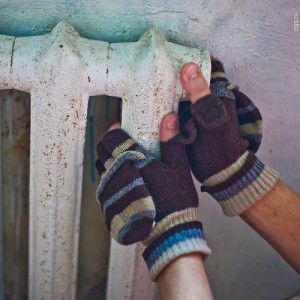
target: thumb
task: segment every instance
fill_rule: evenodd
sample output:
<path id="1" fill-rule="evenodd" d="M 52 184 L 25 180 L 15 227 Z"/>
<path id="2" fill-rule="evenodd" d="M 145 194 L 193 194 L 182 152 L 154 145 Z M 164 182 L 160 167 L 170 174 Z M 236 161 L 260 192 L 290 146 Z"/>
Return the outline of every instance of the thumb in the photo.
<path id="1" fill-rule="evenodd" d="M 179 123 L 177 115 L 175 113 L 171 113 L 167 115 L 162 119 L 160 127 L 160 141 L 162 142 L 166 142 L 168 141 L 174 137 L 179 133 Z"/>
<path id="2" fill-rule="evenodd" d="M 199 66 L 195 63 L 191 62 L 185 65 L 181 70 L 180 79 L 183 89 L 189 94 L 189 98 L 192 103 L 194 103 L 198 100 L 210 94 L 210 90 L 209 86 L 204 77 Z"/>

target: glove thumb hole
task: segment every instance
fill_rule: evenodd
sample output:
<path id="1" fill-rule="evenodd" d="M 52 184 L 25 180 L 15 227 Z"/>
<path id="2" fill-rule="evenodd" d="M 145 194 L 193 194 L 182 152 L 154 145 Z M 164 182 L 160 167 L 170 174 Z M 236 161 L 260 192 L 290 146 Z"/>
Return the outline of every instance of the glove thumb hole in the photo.
<path id="1" fill-rule="evenodd" d="M 179 135 L 178 135 L 169 141 L 160 143 L 161 157 L 162 162 L 168 164 L 172 163 L 187 162 L 187 158 L 185 148 L 185 144 L 183 143 L 178 142 L 177 143 L 176 138 L 181 136 Z"/>
<path id="2" fill-rule="evenodd" d="M 160 143 L 161 154 L 161 158 L 163 162 L 167 163 L 173 161 L 180 161 L 185 160 L 185 147 L 182 143 L 175 142 L 176 137 L 179 136 L 179 123 L 178 116 L 173 113 L 166 115 L 163 119 L 161 123 L 160 130 L 160 137 L 161 145 Z"/>

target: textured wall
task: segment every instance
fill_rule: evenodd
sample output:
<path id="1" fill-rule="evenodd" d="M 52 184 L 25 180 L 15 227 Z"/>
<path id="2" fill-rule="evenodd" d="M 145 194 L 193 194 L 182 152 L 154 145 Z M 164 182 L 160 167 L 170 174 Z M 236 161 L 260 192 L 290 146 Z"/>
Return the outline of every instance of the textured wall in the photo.
<path id="1" fill-rule="evenodd" d="M 300 142 L 299 138 L 300 126 L 299 118 L 300 106 L 300 32 L 294 31 L 294 14 L 300 11 L 300 0 L 264 0 L 218 0 L 214 1 L 202 0 L 187 1 L 171 0 L 160 1 L 134 0 L 112 1 L 107 0 L 89 1 L 28 1 L 13 1 L 5 0 L 0 2 L 0 34 L 23 36 L 42 34 L 51 30 L 59 21 L 64 19 L 74 26 L 84 37 L 109 41 L 136 41 L 145 30 L 154 25 L 164 32 L 168 39 L 184 45 L 206 48 L 224 61 L 228 75 L 247 94 L 255 100 L 264 117 L 264 131 L 263 144 L 258 155 L 265 161 L 280 171 L 282 179 L 300 192 Z M 299 277 L 268 245 L 237 218 L 231 219 L 223 217 L 219 208 L 208 196 L 201 195 L 200 209 L 209 242 L 215 254 L 207 260 L 207 270 L 217 299 L 282 299 L 300 291 Z"/>

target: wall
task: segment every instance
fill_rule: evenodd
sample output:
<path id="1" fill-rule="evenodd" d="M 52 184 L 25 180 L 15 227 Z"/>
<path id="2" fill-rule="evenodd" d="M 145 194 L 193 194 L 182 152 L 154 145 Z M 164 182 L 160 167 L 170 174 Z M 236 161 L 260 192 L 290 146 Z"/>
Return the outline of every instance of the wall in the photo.
<path id="1" fill-rule="evenodd" d="M 93 1 L 68 0 L 64 1 L 13 1 L 5 0 L 0 2 L 0 34 L 23 36 L 36 35 L 48 32 L 61 20 L 66 20 L 78 30 L 82 36 L 95 39 L 117 42 L 137 40 L 144 31 L 153 25 L 160 29 L 170 40 L 184 45 L 205 48 L 224 61 L 228 76 L 248 95 L 253 99 L 261 110 L 264 120 L 264 131 L 263 144 L 259 152 L 260 158 L 280 171 L 282 179 L 300 192 L 300 145 L 299 136 L 300 124 L 298 115 L 300 111 L 300 77 L 300 33 L 293 30 L 294 14 L 300 11 L 300 0 L 276 0 L 272 1 L 246 0 L 217 0 L 213 1 L 199 0 L 190 1 L 168 0 L 161 1 L 133 0 L 113 1 L 109 0 Z M 200 211 L 209 242 L 215 254 L 205 262 L 216 299 L 283 299 L 300 291 L 299 276 L 259 237 L 237 218 L 231 219 L 224 217 L 215 203 L 207 195 L 201 195 Z"/>

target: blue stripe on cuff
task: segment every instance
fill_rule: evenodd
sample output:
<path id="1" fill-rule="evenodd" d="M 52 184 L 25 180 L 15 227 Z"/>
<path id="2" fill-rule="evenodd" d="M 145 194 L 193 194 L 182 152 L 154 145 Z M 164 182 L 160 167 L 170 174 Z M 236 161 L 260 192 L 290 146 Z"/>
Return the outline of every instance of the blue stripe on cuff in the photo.
<path id="1" fill-rule="evenodd" d="M 226 189 L 221 191 L 217 193 L 213 193 L 212 196 L 218 200 L 220 202 L 225 201 L 233 197 L 238 194 L 244 189 L 246 188 L 256 180 L 264 170 L 265 166 L 262 162 L 257 159 L 251 169 L 238 181 Z"/>
<path id="2" fill-rule="evenodd" d="M 193 239 L 200 239 L 204 240 L 205 239 L 204 234 L 202 230 L 198 228 L 190 228 L 177 232 L 161 242 L 155 249 L 147 258 L 147 264 L 149 268 L 150 269 L 158 259 L 162 256 L 164 252 L 168 251 L 168 249 L 182 242 Z"/>

